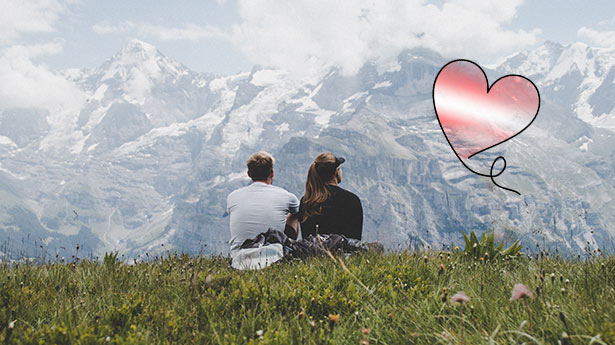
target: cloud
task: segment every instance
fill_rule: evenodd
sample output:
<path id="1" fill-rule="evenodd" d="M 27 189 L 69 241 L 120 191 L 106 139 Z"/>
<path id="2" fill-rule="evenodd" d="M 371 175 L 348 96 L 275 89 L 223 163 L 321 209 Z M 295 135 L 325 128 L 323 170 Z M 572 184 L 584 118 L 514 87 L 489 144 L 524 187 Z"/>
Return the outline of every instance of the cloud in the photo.
<path id="1" fill-rule="evenodd" d="M 581 27 L 577 32 L 577 35 L 581 38 L 587 39 L 592 45 L 603 47 L 611 47 L 615 46 L 615 31 L 600 31 L 585 27 Z"/>
<path id="2" fill-rule="evenodd" d="M 236 46 L 256 63 L 281 67 L 290 70 L 302 70 L 324 65 L 336 65 L 342 67 L 345 73 L 354 73 L 367 61 L 386 63 L 391 61 L 404 49 L 421 46 L 432 49 L 447 57 L 476 59 L 480 63 L 481 59 L 498 57 L 537 43 L 540 31 L 511 30 L 504 27 L 513 20 L 523 0 L 514 0 L 505 2 L 494 0 L 450 0 L 439 6 L 420 0 L 391 0 L 387 1 L 353 0 L 332 1 L 322 0 L 302 0 L 281 2 L 274 0 L 239 0 L 241 23 L 234 26 L 232 39 Z"/>
<path id="3" fill-rule="evenodd" d="M 49 110 L 49 119 L 54 127 L 61 122 L 61 127 L 77 118 L 78 110 L 84 99 L 83 94 L 76 85 L 61 75 L 51 71 L 45 64 L 33 62 L 41 57 L 60 54 L 63 50 L 63 39 L 49 39 L 48 34 L 56 31 L 56 24 L 70 12 L 65 5 L 75 4 L 77 0 L 70 0 L 61 3 L 55 0 L 36 0 L 26 1 L 2 0 L 0 7 L 0 81 L 0 110 L 11 108 L 35 108 Z M 32 38 L 25 36 L 29 34 L 47 34 L 48 37 L 38 35 L 47 42 L 42 44 L 22 43 L 26 41 L 32 42 Z M 64 121 L 66 117 L 69 121 Z"/>
<path id="4" fill-rule="evenodd" d="M 154 37 L 158 39 L 166 41 L 173 40 L 180 40 L 197 41 L 202 39 L 215 38 L 228 38 L 228 35 L 219 29 L 211 26 L 201 26 L 194 24 L 187 24 L 183 27 L 179 28 L 174 28 L 152 25 L 143 25 L 138 28 L 138 32 L 143 35 Z"/>
<path id="5" fill-rule="evenodd" d="M 61 40 L 57 40 L 49 43 L 42 44 L 30 45 L 15 45 L 2 51 L 2 55 L 11 59 L 16 58 L 22 58 L 29 59 L 41 56 L 50 55 L 55 55 L 61 53 L 63 49 L 63 44 Z"/>
<path id="6" fill-rule="evenodd" d="M 127 33 L 131 32 L 143 37 L 149 37 L 164 41 L 198 41 L 203 39 L 218 38 L 230 39 L 229 35 L 216 27 L 210 26 L 202 26 L 190 23 L 186 24 L 182 27 L 168 27 L 157 25 L 146 24 L 142 23 L 138 24 L 128 21 L 115 25 L 106 22 L 98 23 L 92 26 L 92 30 L 99 34 L 108 34 Z"/>
<path id="7" fill-rule="evenodd" d="M 35 108 L 46 109 L 53 113 L 68 111 L 77 109 L 83 100 L 82 92 L 71 82 L 62 76 L 52 72 L 44 65 L 33 63 L 32 59 L 39 56 L 59 54 L 62 50 L 61 41 L 37 45 L 15 45 L 0 51 L 0 92 L 0 109 L 13 108 Z"/>
<path id="8" fill-rule="evenodd" d="M 40 33 L 55 32 L 54 25 L 66 10 L 64 6 L 59 1 L 53 0 L 33 0 L 29 1 L 17 0 L 2 0 L 0 7 L 0 45 L 5 45 L 14 43 L 25 33 Z"/>
<path id="9" fill-rule="evenodd" d="M 127 21 L 118 25 L 113 25 L 107 22 L 103 22 L 97 23 L 92 26 L 92 30 L 96 33 L 101 34 L 105 34 L 124 33 L 129 31 L 136 26 L 133 22 Z"/>

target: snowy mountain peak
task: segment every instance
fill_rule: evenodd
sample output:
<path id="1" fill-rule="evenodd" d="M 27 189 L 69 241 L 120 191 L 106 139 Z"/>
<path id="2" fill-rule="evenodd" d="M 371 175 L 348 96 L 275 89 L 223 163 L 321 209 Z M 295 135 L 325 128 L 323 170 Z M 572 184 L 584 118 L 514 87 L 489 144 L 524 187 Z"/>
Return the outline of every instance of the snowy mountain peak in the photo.
<path id="1" fill-rule="evenodd" d="M 120 51 L 114 55 L 115 56 L 111 59 L 118 63 L 127 66 L 137 66 L 157 61 L 164 60 L 168 63 L 179 65 L 178 63 L 166 57 L 153 45 L 139 40 L 133 39 L 128 41 Z"/>
<path id="2" fill-rule="evenodd" d="M 565 46 L 558 43 L 547 41 L 542 45 L 532 50 L 519 53 L 512 56 L 505 60 L 498 69 L 505 73 L 514 73 L 521 74 L 534 79 L 535 82 L 551 82 L 559 79 L 572 72 L 578 73 L 584 77 L 594 78 L 609 71 L 611 67 L 615 65 L 615 49 L 611 48 L 593 48 L 582 42 L 578 42 Z"/>
<path id="3" fill-rule="evenodd" d="M 137 54 L 143 56 L 150 56 L 160 54 L 155 46 L 146 42 L 136 39 L 132 39 L 127 41 L 124 47 L 122 48 L 121 53 L 123 55 L 130 55 Z"/>
<path id="4" fill-rule="evenodd" d="M 536 49 L 515 54 L 509 57 L 499 66 L 499 70 L 503 73 L 511 73 L 524 75 L 531 78 L 537 77 L 543 77 L 551 71 L 558 61 L 566 47 L 558 43 L 548 41 L 536 48 Z"/>
<path id="5" fill-rule="evenodd" d="M 564 47 L 565 46 L 560 43 L 547 40 L 543 43 L 542 47 L 544 47 L 551 50 L 560 50 L 564 48 Z"/>
<path id="6" fill-rule="evenodd" d="M 162 80 L 175 79 L 189 72 L 187 68 L 174 60 L 165 56 L 154 46 L 148 43 L 137 40 L 130 40 L 119 52 L 97 69 L 94 74 L 98 76 L 100 81 L 104 81 L 108 79 L 115 79 L 123 83 L 128 82 L 137 78 L 140 80 Z"/>
<path id="7" fill-rule="evenodd" d="M 564 46 L 560 44 L 546 41 L 544 44 L 533 50 L 523 52 L 510 57 L 497 68 L 500 75 L 512 73 L 523 75 L 532 79 L 543 93 L 550 93 L 552 100 L 556 102 L 561 106 L 572 110 L 578 118 L 595 126 L 615 131 L 615 100 L 612 96 L 615 91 L 613 82 L 615 73 L 615 48 L 599 48 L 591 47 L 584 43 L 579 42 Z"/>

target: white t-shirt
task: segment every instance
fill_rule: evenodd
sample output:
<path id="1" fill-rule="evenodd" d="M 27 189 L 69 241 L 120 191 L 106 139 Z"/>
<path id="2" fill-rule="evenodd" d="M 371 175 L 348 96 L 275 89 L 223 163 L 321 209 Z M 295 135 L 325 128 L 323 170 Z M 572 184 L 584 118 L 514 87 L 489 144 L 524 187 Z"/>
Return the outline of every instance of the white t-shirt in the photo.
<path id="1" fill-rule="evenodd" d="M 250 185 L 236 190 L 230 193 L 227 198 L 227 210 L 230 216 L 230 227 L 231 237 L 229 242 L 231 249 L 231 256 L 235 255 L 237 251 L 246 239 L 254 238 L 259 234 L 265 232 L 270 228 L 281 231 L 284 231 L 288 213 L 294 214 L 298 212 L 299 206 L 299 201 L 295 195 L 279 187 L 260 182 L 254 182 Z"/>

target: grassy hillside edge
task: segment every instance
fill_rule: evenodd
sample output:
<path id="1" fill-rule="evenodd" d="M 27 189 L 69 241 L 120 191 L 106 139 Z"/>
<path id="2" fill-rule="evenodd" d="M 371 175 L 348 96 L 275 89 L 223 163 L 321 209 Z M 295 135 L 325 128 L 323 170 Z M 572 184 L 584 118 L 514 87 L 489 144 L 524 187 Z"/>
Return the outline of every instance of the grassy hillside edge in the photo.
<path id="1" fill-rule="evenodd" d="M 227 258 L 170 255 L 131 265 L 123 263 L 111 257 L 100 263 L 83 260 L 73 263 L 52 263 L 41 265 L 4 263 L 0 268 L 0 343 L 17 344 L 55 343 L 60 344 L 322 344 L 555 344 L 615 344 L 615 256 L 601 256 L 579 259 L 566 259 L 549 257 L 484 260 L 472 259 L 459 250 L 370 254 L 313 258 L 305 261 L 281 262 L 260 271 L 236 271 L 229 267 Z M 534 296 L 511 301 L 513 285 L 526 284 Z M 470 301 L 454 302 L 450 297 L 463 290 Z"/>

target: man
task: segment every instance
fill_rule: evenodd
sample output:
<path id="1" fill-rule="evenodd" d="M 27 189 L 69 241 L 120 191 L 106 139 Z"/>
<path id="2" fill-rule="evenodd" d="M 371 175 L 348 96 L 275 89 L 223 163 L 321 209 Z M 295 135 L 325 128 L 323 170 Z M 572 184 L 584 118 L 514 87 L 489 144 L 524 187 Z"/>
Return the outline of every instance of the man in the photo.
<path id="1" fill-rule="evenodd" d="M 229 241 L 233 267 L 242 269 L 247 268 L 251 269 L 264 267 L 280 259 L 283 255 L 281 246 L 264 246 L 260 248 L 243 249 L 239 248 L 246 240 L 254 238 L 258 235 L 272 229 L 288 233 L 289 228 L 294 233 L 292 237 L 296 238 L 298 230 L 298 221 L 296 217 L 299 207 L 299 201 L 295 195 L 279 187 L 272 185 L 274 174 L 274 159 L 270 154 L 261 151 L 253 154 L 247 161 L 248 175 L 253 181 L 249 186 L 238 189 L 230 193 L 227 198 L 227 210 L 230 216 L 230 227 L 231 237 Z"/>

